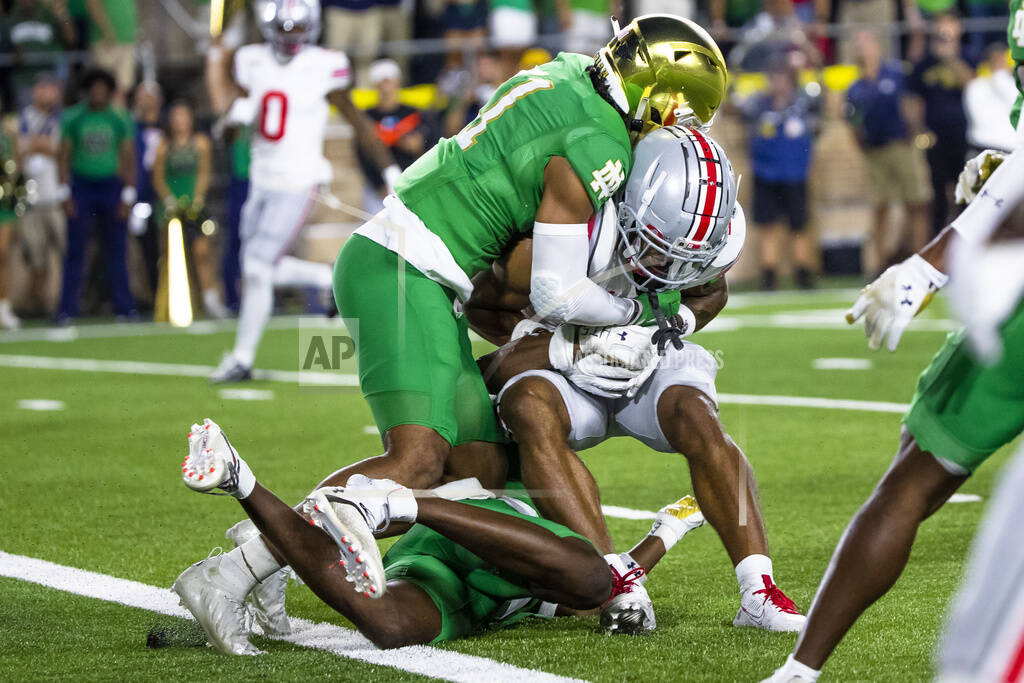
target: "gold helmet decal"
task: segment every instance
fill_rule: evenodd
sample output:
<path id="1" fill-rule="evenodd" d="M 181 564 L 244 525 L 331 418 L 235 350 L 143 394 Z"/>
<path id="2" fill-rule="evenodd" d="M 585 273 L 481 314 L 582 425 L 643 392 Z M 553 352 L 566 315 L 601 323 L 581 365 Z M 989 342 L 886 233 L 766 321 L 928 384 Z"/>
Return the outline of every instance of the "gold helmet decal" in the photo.
<path id="1" fill-rule="evenodd" d="M 620 30 L 598 54 L 597 64 L 615 102 L 625 113 L 630 130 L 639 139 L 655 128 L 676 123 L 703 125 L 710 123 L 725 96 L 727 80 L 727 69 L 720 49 L 707 32 L 694 22 L 674 15 L 654 14 L 639 17 Z"/>

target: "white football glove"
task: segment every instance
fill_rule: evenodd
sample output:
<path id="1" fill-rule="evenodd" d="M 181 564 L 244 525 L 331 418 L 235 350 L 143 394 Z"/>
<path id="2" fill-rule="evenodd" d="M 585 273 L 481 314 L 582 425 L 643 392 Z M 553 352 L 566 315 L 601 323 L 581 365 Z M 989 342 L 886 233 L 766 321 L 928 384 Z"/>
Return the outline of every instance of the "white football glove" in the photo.
<path id="1" fill-rule="evenodd" d="M 967 161 L 958 178 L 955 190 L 956 204 L 969 204 L 977 195 L 986 181 L 1005 159 L 1007 154 L 1003 152 L 991 149 L 987 149 Z"/>
<path id="2" fill-rule="evenodd" d="M 1003 343 L 998 331 L 1016 309 L 1024 292 L 1024 240 L 1016 240 L 979 245 L 962 239 L 954 243 L 951 255 L 951 277 L 950 292 L 952 308 L 955 315 L 965 326 L 967 337 L 975 353 L 983 363 L 992 364 L 1000 360 L 1003 354 Z"/>
<path id="3" fill-rule="evenodd" d="M 657 328 L 633 325 L 602 328 L 582 328 L 570 325 L 563 325 L 554 331 L 549 347 L 549 359 L 553 367 L 561 372 L 572 382 L 589 393 L 609 398 L 632 397 L 656 369 L 661 358 L 650 340 Z M 578 353 L 575 348 L 577 342 L 579 346 Z"/>
<path id="4" fill-rule="evenodd" d="M 917 253 L 901 263 L 889 268 L 873 282 L 865 287 L 856 301 L 846 314 L 846 321 L 853 325 L 859 318 L 864 317 L 865 333 L 869 340 L 869 348 L 876 351 L 880 348 L 884 339 L 888 336 L 888 350 L 895 351 L 903 333 L 913 317 L 929 303 L 934 293 L 948 282 L 948 276 L 939 271 L 921 257 Z"/>

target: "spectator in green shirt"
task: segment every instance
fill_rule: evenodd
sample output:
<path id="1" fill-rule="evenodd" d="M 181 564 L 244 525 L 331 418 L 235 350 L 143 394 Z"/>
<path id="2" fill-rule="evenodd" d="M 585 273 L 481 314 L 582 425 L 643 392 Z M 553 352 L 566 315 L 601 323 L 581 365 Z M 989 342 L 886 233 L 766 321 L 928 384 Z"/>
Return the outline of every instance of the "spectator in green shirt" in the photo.
<path id="1" fill-rule="evenodd" d="M 53 10 L 40 0 L 17 0 L 11 12 L 0 21 L 0 52 L 12 54 L 16 63 L 9 71 L 8 86 L 14 97 L 14 109 L 19 110 L 29 104 L 36 79 L 40 74 L 53 71 L 62 77 L 66 75 L 67 65 L 59 56 L 62 51 L 73 46 L 75 39 L 74 27 L 61 1 L 55 4 Z"/>
<path id="2" fill-rule="evenodd" d="M 135 53 L 138 25 L 136 0 L 86 0 L 86 6 L 90 19 L 90 44 L 92 56 L 97 65 L 113 74 L 119 93 L 119 100 L 123 102 L 123 98 L 131 89 L 135 80 Z"/>
<path id="3" fill-rule="evenodd" d="M 116 87 L 113 76 L 106 71 L 94 70 L 84 75 L 83 86 L 87 95 L 86 100 L 66 110 L 62 117 L 59 167 L 62 184 L 60 192 L 68 218 L 67 250 L 65 255 L 63 289 L 58 314 L 59 322 L 68 322 L 79 313 L 79 297 L 85 251 L 94 223 L 98 224 L 105 237 L 105 249 L 115 311 L 119 317 L 134 318 L 136 314 L 129 286 L 126 258 L 126 219 L 137 198 L 135 185 L 134 124 L 125 112 L 113 108 L 111 103 Z"/>

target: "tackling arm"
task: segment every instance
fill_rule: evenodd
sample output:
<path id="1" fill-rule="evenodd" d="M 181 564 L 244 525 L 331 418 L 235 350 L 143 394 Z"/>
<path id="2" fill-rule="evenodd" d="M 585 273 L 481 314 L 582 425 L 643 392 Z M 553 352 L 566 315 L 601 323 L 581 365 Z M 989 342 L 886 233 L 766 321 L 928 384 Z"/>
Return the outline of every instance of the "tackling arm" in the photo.
<path id="1" fill-rule="evenodd" d="M 532 267 L 530 283 L 530 301 L 542 320 L 555 325 L 568 323 L 597 326 L 628 324 L 635 321 L 642 313 L 638 302 L 612 295 L 587 277 L 589 246 L 587 222 L 593 214 L 593 207 L 585 188 L 565 157 L 552 157 L 545 170 L 543 195 L 536 218 L 532 251 Z"/>

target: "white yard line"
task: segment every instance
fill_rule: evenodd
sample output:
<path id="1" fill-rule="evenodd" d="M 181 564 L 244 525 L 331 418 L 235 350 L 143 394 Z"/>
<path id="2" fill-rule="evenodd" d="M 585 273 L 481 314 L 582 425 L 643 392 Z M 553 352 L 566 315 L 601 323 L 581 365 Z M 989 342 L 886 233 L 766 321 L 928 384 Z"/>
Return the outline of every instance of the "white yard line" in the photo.
<path id="1" fill-rule="evenodd" d="M 480 681 L 511 683 L 520 683 L 525 680 L 547 683 L 572 683 L 578 680 L 561 677 L 535 670 L 521 668 L 489 659 L 425 646 L 413 646 L 380 651 L 356 631 L 327 623 L 316 623 L 292 617 L 293 634 L 283 640 L 302 646 L 326 651 L 347 658 L 445 680 L 472 683 Z M 192 618 L 178 603 L 178 596 L 167 589 L 0 551 L 0 575 L 38 584 L 63 591 L 181 618 Z"/>
<path id="2" fill-rule="evenodd" d="M 205 378 L 214 370 L 212 366 L 131 361 L 121 361 L 24 355 L 0 355 L 0 367 L 111 373 Z M 718 401 L 723 404 L 756 405 L 829 409 L 871 412 L 902 413 L 908 409 L 908 404 L 872 401 L 792 396 L 736 394 L 721 393 Z M 338 386 L 353 387 L 358 386 L 358 376 L 349 374 L 285 371 L 277 370 L 255 370 L 254 377 L 262 380 L 298 384 L 300 379 L 304 385 Z"/>
<path id="3" fill-rule="evenodd" d="M 141 375 L 154 375 L 207 378 L 213 371 L 215 366 L 148 362 L 142 361 L 122 361 L 8 354 L 0 356 L 0 366 L 20 368 L 92 372 L 102 372 Z M 297 384 L 301 381 L 305 385 L 354 387 L 359 385 L 357 375 L 307 371 L 253 370 L 254 379 Z"/>
<path id="4" fill-rule="evenodd" d="M 886 402 L 857 400 L 791 396 L 761 395 L 733 394 L 719 394 L 719 403 L 728 404 L 773 406 L 830 409 L 870 412 L 897 413 L 904 413 L 909 408 L 909 404 Z"/>

